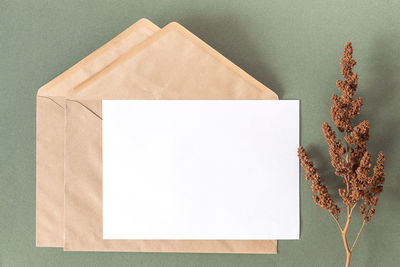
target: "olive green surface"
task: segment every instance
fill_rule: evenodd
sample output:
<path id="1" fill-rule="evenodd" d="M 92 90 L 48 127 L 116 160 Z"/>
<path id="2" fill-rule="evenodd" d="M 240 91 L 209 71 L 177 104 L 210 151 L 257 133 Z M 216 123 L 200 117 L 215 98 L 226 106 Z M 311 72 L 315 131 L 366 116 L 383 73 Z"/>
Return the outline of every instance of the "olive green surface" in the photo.
<path id="1" fill-rule="evenodd" d="M 353 254 L 352 266 L 400 266 L 400 51 L 400 1 L 267 1 L 232 1 L 200 0 L 196 1 L 104 0 L 92 1 L 58 0 L 41 1 L 0 0 L 0 235 L 0 266 L 166 266 L 170 267 L 211 266 L 231 267 L 238 266 L 344 266 L 345 254 L 337 226 L 327 212 L 313 204 L 311 191 L 301 172 L 301 238 L 297 241 L 278 241 L 278 255 L 245 255 L 64 252 L 59 248 L 35 248 L 35 96 L 38 88 L 55 77 L 142 17 L 148 18 L 161 27 L 172 21 L 180 23 L 263 83 L 276 91 L 281 99 L 301 99 L 301 142 L 310 152 L 330 188 L 337 188 L 341 181 L 334 176 L 327 150 L 320 128 L 322 121 L 329 120 L 330 95 L 337 92 L 335 81 L 340 78 L 339 60 L 345 41 L 352 41 L 360 79 L 357 96 L 363 96 L 365 104 L 358 120 L 369 119 L 371 123 L 371 138 L 369 148 L 375 158 L 380 149 L 386 153 L 387 182 L 378 204 L 376 215 L 366 227 Z M 351 231 L 356 232 L 361 223 L 358 211 L 353 217 Z M 337 193 L 332 191 L 337 200 Z"/>

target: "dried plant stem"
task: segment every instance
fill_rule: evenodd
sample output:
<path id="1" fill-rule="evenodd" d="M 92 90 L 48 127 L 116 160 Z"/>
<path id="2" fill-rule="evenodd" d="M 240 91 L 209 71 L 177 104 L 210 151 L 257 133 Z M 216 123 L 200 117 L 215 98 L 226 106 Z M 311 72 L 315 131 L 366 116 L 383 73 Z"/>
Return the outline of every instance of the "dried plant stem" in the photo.
<path id="1" fill-rule="evenodd" d="M 351 252 L 348 252 L 347 255 L 346 263 L 346 267 L 349 267 L 350 265 L 351 256 Z"/>
<path id="2" fill-rule="evenodd" d="M 351 252 L 352 252 L 354 247 L 357 242 L 360 235 L 365 225 L 365 221 L 363 221 L 362 225 L 359 231 L 353 244 L 351 248 Z"/>
<path id="3" fill-rule="evenodd" d="M 322 131 L 329 147 L 329 153 L 331 157 L 331 164 L 335 169 L 335 174 L 342 179 L 345 188 L 339 188 L 338 192 L 346 209 L 347 220 L 343 228 L 339 221 L 339 217 L 341 210 L 330 194 L 326 185 L 322 183 L 321 177 L 313 163 L 309 158 L 304 147 L 299 147 L 298 154 L 301 164 L 305 171 L 305 179 L 312 182 L 311 187 L 314 194 L 313 199 L 316 204 L 329 212 L 336 222 L 340 230 L 347 256 L 346 263 L 346 267 L 350 266 L 350 261 L 353 250 L 366 223 L 370 221 L 375 214 L 375 210 L 378 200 L 378 196 L 383 190 L 383 185 L 385 180 L 384 165 L 385 157 L 381 151 L 372 170 L 371 153 L 367 151 L 367 142 L 369 139 L 369 121 L 365 120 L 354 126 L 351 121 L 360 114 L 363 101 L 361 97 L 354 98 L 354 94 L 358 86 L 358 74 L 353 72 L 352 70 L 356 63 L 352 55 L 354 51 L 350 42 L 346 42 L 342 57 L 340 61 L 341 67 L 341 73 L 344 79 L 336 81 L 336 85 L 341 94 L 340 96 L 333 94 L 331 98 L 333 104 L 330 109 L 332 120 L 340 132 L 344 134 L 345 145 L 341 139 L 337 137 L 336 133 L 326 121 L 322 125 Z M 352 214 L 358 202 L 360 205 L 360 212 L 362 216 L 363 223 L 351 247 L 349 245 L 347 236 Z"/>
<path id="4" fill-rule="evenodd" d="M 331 214 L 334 219 L 336 222 L 341 232 L 343 232 L 343 230 L 337 218 Z"/>
<path id="5" fill-rule="evenodd" d="M 348 208 L 348 214 L 346 224 L 342 232 L 342 237 L 344 244 L 344 245 L 346 252 L 347 259 L 346 262 L 346 267 L 350 266 L 350 261 L 352 252 L 349 248 L 347 238 L 347 233 L 350 223 L 351 218 L 351 214 Z"/>
<path id="6" fill-rule="evenodd" d="M 349 205 L 346 205 L 347 211 L 347 220 L 344 229 L 342 229 L 342 237 L 344 244 L 344 245 L 346 252 L 346 267 L 349 267 L 350 265 L 351 256 L 352 252 L 350 248 L 349 250 L 349 247 L 347 239 L 347 232 L 350 224 L 352 211 L 355 205 L 350 209 Z M 348 143 L 347 145 L 345 161 L 347 165 L 349 162 L 350 151 L 350 147 Z M 346 175 L 345 180 L 347 192 L 351 191 L 350 190 L 349 179 Z M 347 138 L 347 134 L 346 132 L 346 136 Z"/>
<path id="7" fill-rule="evenodd" d="M 351 207 L 352 208 L 348 207 L 347 216 L 347 220 L 345 225 L 344 228 L 341 226 L 337 218 L 333 216 L 332 216 L 336 222 L 339 228 L 342 235 L 342 237 L 346 253 L 346 267 L 349 267 L 352 253 L 355 246 L 364 227 L 366 222 L 364 220 L 359 231 L 353 243 L 351 248 L 349 248 L 349 246 L 347 238 L 347 234 L 350 224 L 352 213 L 355 207 L 356 207 L 356 203 Z"/>

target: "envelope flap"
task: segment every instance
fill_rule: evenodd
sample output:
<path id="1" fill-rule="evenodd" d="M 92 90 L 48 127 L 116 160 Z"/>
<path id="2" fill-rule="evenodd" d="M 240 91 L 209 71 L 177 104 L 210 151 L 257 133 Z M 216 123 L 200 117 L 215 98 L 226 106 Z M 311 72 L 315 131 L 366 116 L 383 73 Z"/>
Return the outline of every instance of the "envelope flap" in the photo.
<path id="1" fill-rule="evenodd" d="M 111 40 L 73 66 L 39 89 L 38 95 L 43 96 L 62 96 L 66 97 L 74 94 L 73 88 L 83 82 L 92 75 L 100 71 L 106 66 L 113 62 L 117 58 L 129 50 L 129 48 L 145 40 L 160 28 L 147 19 L 142 19 L 135 23 Z"/>
<path id="2" fill-rule="evenodd" d="M 123 99 L 127 98 L 144 99 L 251 99 L 277 99 L 277 95 L 271 90 L 260 83 L 177 23 L 171 23 L 107 67 L 102 71 L 75 88 L 77 98 L 84 99 L 96 98 L 101 99 Z"/>

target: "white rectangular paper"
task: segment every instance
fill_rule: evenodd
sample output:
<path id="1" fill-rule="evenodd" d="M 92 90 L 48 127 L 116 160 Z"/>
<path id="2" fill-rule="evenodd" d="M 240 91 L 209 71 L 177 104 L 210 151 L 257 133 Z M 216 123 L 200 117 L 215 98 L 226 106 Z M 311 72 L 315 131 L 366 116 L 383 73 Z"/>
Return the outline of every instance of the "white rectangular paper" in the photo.
<path id="1" fill-rule="evenodd" d="M 297 149 L 299 145 L 299 100 L 282 101 L 268 100 L 210 100 L 159 100 L 155 101 L 137 100 L 103 100 L 103 239 L 173 239 L 242 240 L 299 239 L 299 162 L 297 156 Z"/>

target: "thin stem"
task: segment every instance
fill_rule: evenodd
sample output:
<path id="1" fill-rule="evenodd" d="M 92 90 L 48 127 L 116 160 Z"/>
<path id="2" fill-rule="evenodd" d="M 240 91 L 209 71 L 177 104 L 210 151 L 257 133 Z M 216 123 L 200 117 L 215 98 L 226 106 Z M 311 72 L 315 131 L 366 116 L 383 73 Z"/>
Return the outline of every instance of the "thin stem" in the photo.
<path id="1" fill-rule="evenodd" d="M 349 164 L 350 158 L 350 149 L 351 147 L 347 141 L 346 142 L 346 156 L 345 160 L 347 165 Z M 347 176 L 345 179 L 346 184 L 347 194 L 351 195 L 350 194 L 350 189 L 349 178 L 351 178 Z M 347 215 L 350 216 L 351 216 L 351 213 L 348 204 L 347 206 Z M 348 135 L 347 130 L 346 132 L 346 138 Z"/>
<path id="2" fill-rule="evenodd" d="M 349 267 L 350 265 L 351 256 L 351 252 L 348 252 L 347 255 L 346 263 L 346 267 Z"/>
<path id="3" fill-rule="evenodd" d="M 365 225 L 365 221 L 363 221 L 362 225 L 359 231 L 353 244 L 350 250 L 350 252 L 352 252 L 354 247 L 357 242 L 360 235 Z"/>
<path id="4" fill-rule="evenodd" d="M 348 231 L 351 219 L 351 215 L 350 211 L 349 206 L 347 206 L 348 210 L 348 214 L 347 219 L 345 226 L 342 231 L 342 237 L 346 253 L 347 257 L 346 262 L 346 266 L 349 266 L 350 264 L 350 260 L 352 251 L 349 249 L 349 245 L 347 239 L 347 231 Z"/>
<path id="5" fill-rule="evenodd" d="M 331 214 L 334 219 L 336 222 L 341 232 L 343 232 L 343 230 L 338 220 L 335 216 Z"/>
<path id="6" fill-rule="evenodd" d="M 344 244 L 346 251 L 347 252 L 351 252 L 348 245 L 347 238 L 347 232 L 350 224 L 351 216 L 352 215 L 348 215 L 347 218 L 347 219 L 344 229 L 343 227 L 342 235 Z"/>
<path id="7" fill-rule="evenodd" d="M 346 267 L 350 266 L 350 262 L 352 253 L 352 251 L 364 226 L 365 222 L 363 224 L 353 244 L 351 249 L 349 249 L 349 245 L 347 239 L 347 232 L 349 228 L 352 213 L 357 203 L 356 203 L 350 208 L 349 204 L 347 207 L 348 214 L 346 224 L 342 231 L 342 237 L 344 245 L 346 252 Z"/>
<path id="8" fill-rule="evenodd" d="M 350 215 L 351 215 L 353 211 L 357 204 L 356 202 L 352 207 L 350 211 Z"/>

